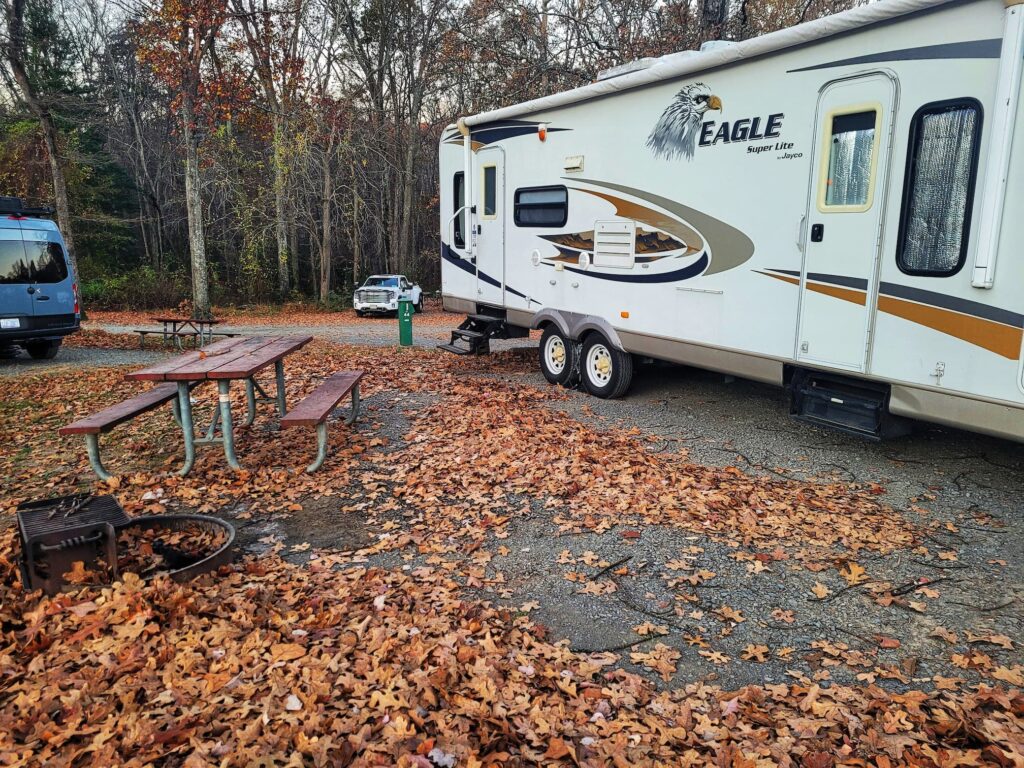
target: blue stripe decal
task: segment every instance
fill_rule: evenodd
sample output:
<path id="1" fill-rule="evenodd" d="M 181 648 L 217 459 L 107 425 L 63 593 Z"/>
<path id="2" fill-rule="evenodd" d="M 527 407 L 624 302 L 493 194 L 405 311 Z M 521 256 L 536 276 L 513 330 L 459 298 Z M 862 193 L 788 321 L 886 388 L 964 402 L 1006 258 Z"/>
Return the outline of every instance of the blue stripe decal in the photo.
<path id="1" fill-rule="evenodd" d="M 649 274 L 617 274 L 578 269 L 570 266 L 564 266 L 564 270 L 588 277 L 619 282 L 649 284 L 682 281 L 700 275 L 707 267 L 710 261 L 706 252 L 702 252 L 701 257 L 694 263 L 681 269 L 670 272 Z"/>
<path id="2" fill-rule="evenodd" d="M 987 59 L 1000 58 L 1001 39 L 995 38 L 916 47 L 864 55 L 806 67 L 788 70 L 789 73 L 809 71 L 842 66 L 895 61 L 950 59 Z"/>

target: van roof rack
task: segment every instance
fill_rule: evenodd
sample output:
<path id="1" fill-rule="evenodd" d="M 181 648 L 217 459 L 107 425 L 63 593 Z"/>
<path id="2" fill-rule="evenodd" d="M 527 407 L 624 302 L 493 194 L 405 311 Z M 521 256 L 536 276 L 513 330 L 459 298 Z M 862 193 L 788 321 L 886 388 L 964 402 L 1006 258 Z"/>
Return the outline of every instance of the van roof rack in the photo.
<path id="1" fill-rule="evenodd" d="M 26 208 L 20 198 L 0 196 L 0 215 L 9 215 L 19 217 L 42 217 L 54 215 L 55 209 L 48 207 L 30 208 Z"/>

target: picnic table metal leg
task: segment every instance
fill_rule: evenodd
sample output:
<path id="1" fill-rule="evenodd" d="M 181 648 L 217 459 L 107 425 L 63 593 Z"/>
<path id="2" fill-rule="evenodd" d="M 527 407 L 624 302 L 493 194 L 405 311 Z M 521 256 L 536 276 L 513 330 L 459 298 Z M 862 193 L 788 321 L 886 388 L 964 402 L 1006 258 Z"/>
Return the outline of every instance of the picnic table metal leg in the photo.
<path id="1" fill-rule="evenodd" d="M 276 391 L 278 410 L 281 417 L 285 416 L 287 411 L 286 406 L 284 367 L 283 360 L 279 360 L 275 363 L 276 383 L 277 391 Z"/>
<path id="2" fill-rule="evenodd" d="M 182 425 L 181 406 L 176 397 L 175 399 L 171 401 L 172 415 L 175 422 L 180 428 Z"/>
<path id="3" fill-rule="evenodd" d="M 312 473 L 316 471 L 321 467 L 325 460 L 327 455 L 328 442 L 327 421 L 317 424 L 317 438 L 318 450 L 316 458 L 306 469 L 306 473 Z"/>
<path id="4" fill-rule="evenodd" d="M 93 470 L 101 480 L 105 481 L 110 480 L 112 476 L 106 471 L 101 462 L 99 448 L 99 434 L 86 434 L 85 437 L 89 461 Z"/>
<path id="5" fill-rule="evenodd" d="M 190 394 L 190 390 L 187 382 L 178 382 L 178 411 L 184 439 L 185 453 L 185 462 L 179 473 L 182 477 L 187 475 L 193 467 L 195 456 L 195 448 Z"/>
<path id="6" fill-rule="evenodd" d="M 230 408 L 230 397 L 229 392 L 230 380 L 221 378 L 218 382 L 220 417 L 225 456 L 228 463 L 233 469 L 239 470 L 241 467 L 237 459 L 235 451 L 232 418 Z"/>
<path id="7" fill-rule="evenodd" d="M 357 383 L 352 390 L 351 400 L 352 404 L 350 415 L 345 420 L 345 424 L 350 425 L 355 422 L 358 417 L 360 408 L 360 385 Z"/>
<path id="8" fill-rule="evenodd" d="M 243 423 L 243 426 L 251 426 L 254 422 L 256 415 L 256 398 L 255 385 L 252 377 L 245 379 L 246 389 L 247 415 L 246 419 Z"/>

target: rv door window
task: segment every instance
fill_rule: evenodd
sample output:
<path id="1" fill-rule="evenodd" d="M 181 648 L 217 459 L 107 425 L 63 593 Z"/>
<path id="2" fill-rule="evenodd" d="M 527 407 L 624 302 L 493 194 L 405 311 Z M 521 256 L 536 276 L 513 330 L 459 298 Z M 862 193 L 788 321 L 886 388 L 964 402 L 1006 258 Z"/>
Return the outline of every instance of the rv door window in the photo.
<path id="1" fill-rule="evenodd" d="M 514 199 L 514 218 L 516 226 L 525 227 L 560 227 L 566 224 L 568 213 L 568 194 L 565 186 L 551 186 L 549 187 L 521 188 L 516 191 Z"/>
<path id="2" fill-rule="evenodd" d="M 483 218 L 496 218 L 496 192 L 497 170 L 495 165 L 483 166 Z"/>
<path id="3" fill-rule="evenodd" d="M 831 115 L 827 164 L 824 182 L 823 208 L 831 210 L 842 210 L 851 212 L 867 210 L 871 204 L 876 147 L 880 112 L 874 109 L 836 114 Z"/>
<path id="4" fill-rule="evenodd" d="M 453 203 L 456 211 L 460 210 L 466 205 L 465 196 L 465 176 L 464 172 L 459 172 L 454 175 Z M 454 246 L 461 248 L 465 248 L 465 236 L 464 238 L 466 215 L 466 211 L 462 210 L 455 219 L 454 226 Z"/>
<path id="5" fill-rule="evenodd" d="M 979 139 L 982 119 L 981 106 L 976 100 L 962 100 L 925 105 L 915 115 L 911 125 L 907 166 L 896 263 L 904 273 L 931 276 L 949 276 L 959 271 L 965 260 L 978 159 Z"/>

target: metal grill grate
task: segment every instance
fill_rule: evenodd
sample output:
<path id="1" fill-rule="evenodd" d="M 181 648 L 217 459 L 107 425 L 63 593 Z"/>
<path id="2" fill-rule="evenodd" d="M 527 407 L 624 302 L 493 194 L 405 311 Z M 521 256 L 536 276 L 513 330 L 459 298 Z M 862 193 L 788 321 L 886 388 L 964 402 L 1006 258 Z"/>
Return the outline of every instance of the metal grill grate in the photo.
<path id="1" fill-rule="evenodd" d="M 87 493 L 27 503 L 18 506 L 17 516 L 22 549 L 21 567 L 23 583 L 27 589 L 42 589 L 50 595 L 58 593 L 64 582 L 63 575 L 71 570 L 73 562 L 82 561 L 88 566 L 99 565 L 116 577 L 117 564 L 115 528 L 127 524 L 129 519 L 115 499 L 109 495 L 92 497 Z"/>

